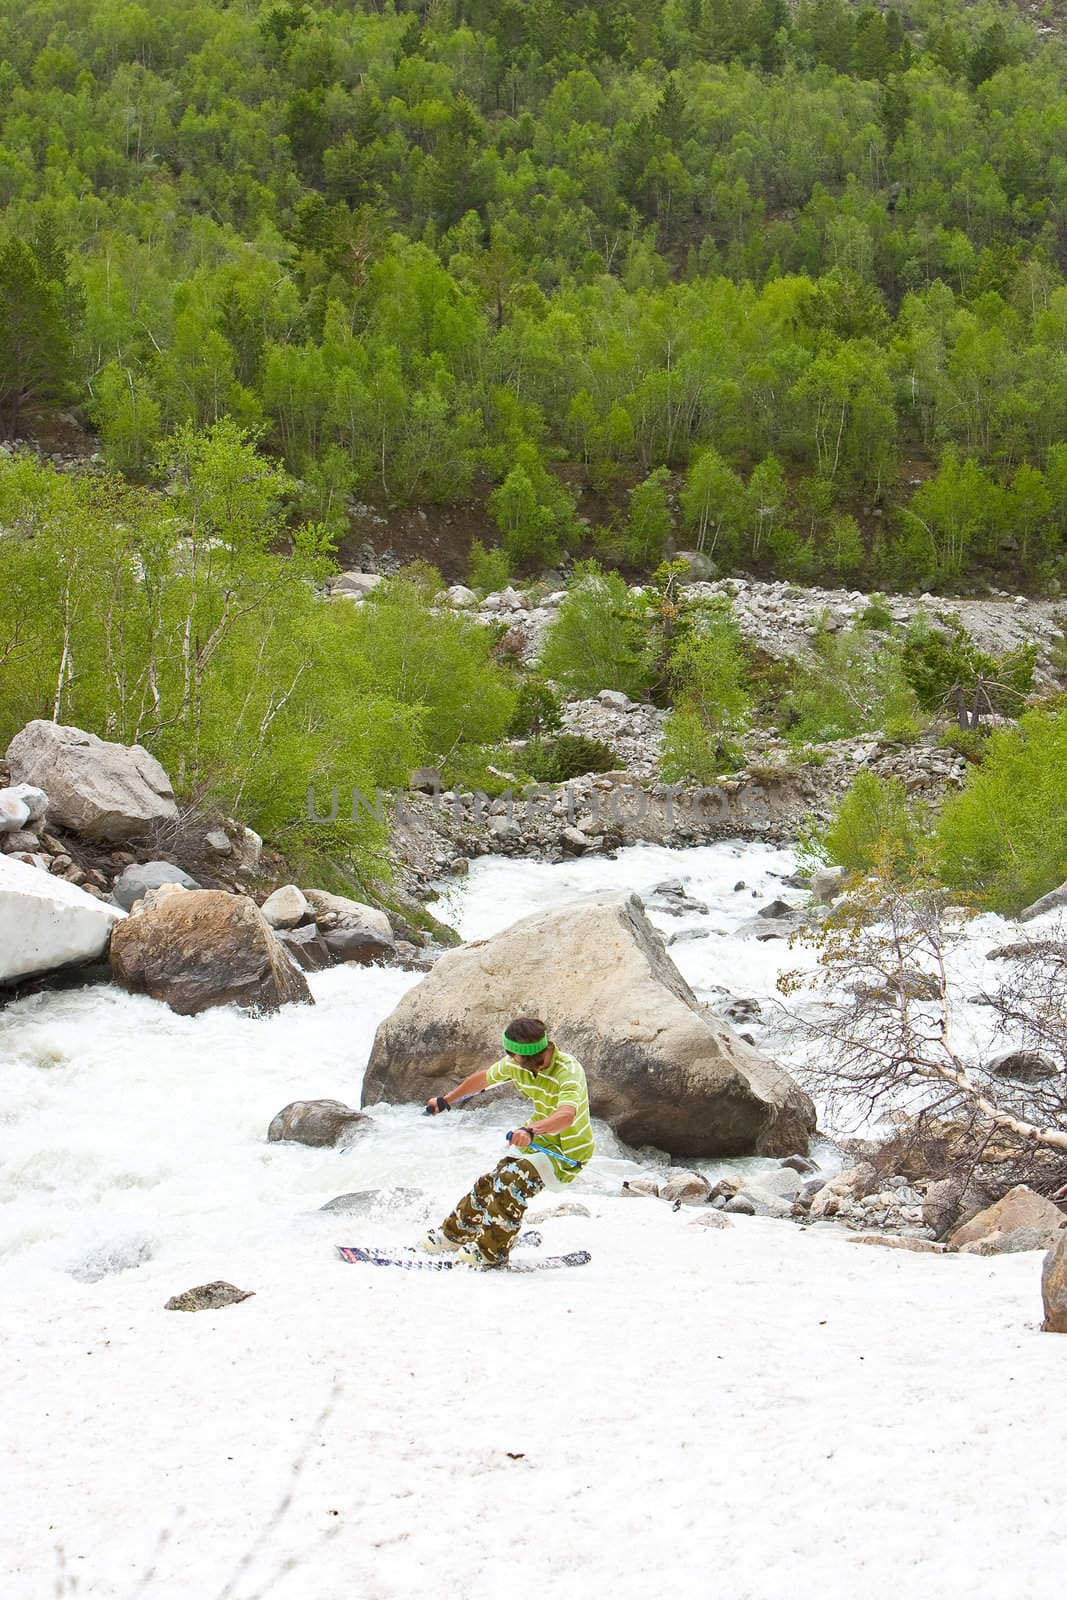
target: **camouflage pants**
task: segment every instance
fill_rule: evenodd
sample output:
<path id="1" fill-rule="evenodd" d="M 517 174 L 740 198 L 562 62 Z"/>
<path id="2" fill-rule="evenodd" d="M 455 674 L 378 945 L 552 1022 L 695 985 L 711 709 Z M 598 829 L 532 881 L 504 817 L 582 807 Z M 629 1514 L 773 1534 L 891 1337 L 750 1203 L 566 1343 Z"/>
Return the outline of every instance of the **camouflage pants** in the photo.
<path id="1" fill-rule="evenodd" d="M 446 1237 L 457 1243 L 476 1243 L 485 1257 L 495 1264 L 504 1264 L 521 1225 L 529 1201 L 545 1186 L 532 1162 L 516 1155 L 509 1155 L 501 1159 L 492 1173 L 482 1175 L 441 1226 Z"/>

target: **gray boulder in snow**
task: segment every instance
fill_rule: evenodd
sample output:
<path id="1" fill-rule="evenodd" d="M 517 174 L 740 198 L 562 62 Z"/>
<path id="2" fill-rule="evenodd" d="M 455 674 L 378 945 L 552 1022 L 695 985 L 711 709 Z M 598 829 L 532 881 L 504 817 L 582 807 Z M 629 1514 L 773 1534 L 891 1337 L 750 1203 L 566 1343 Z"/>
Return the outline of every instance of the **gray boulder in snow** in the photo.
<path id="1" fill-rule="evenodd" d="M 519 1013 L 545 1017 L 559 1046 L 574 1053 L 586 1069 L 592 1112 L 608 1122 L 620 1138 L 634 1146 L 652 1145 L 682 1157 L 755 1154 L 784 1155 L 805 1149 L 816 1122 L 812 1101 L 783 1070 L 701 1006 L 669 956 L 636 895 L 613 893 L 591 896 L 524 918 L 493 937 L 444 953 L 421 983 L 408 992 L 378 1029 L 365 1078 L 363 1102 L 424 1102 L 499 1055 L 500 1025 Z"/>
<path id="2" fill-rule="evenodd" d="M 46 793 L 51 821 L 89 839 L 107 843 L 121 843 L 144 834 L 153 824 L 174 820 L 178 813 L 170 780 L 161 765 L 141 745 L 127 746 L 105 741 L 83 730 L 35 719 L 13 738 L 5 755 L 11 778 Z"/>
<path id="3" fill-rule="evenodd" d="M 97 899 L 64 880 L 9 857 L 0 857 L 0 984 L 50 972 L 55 969 L 100 959 L 106 952 L 113 927 L 124 918 L 124 912 Z"/>

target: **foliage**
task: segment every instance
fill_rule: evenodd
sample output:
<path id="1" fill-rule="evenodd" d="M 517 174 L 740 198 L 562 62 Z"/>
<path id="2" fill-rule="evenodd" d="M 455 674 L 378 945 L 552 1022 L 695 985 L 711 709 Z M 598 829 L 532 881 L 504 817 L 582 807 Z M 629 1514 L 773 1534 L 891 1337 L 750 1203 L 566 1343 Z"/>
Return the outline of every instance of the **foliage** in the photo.
<path id="1" fill-rule="evenodd" d="M 674 646 L 669 664 L 675 685 L 673 708 L 665 721 L 662 771 L 667 780 L 686 779 L 708 782 L 723 771 L 740 765 L 738 738 L 748 724 L 753 703 L 745 685 L 746 669 L 739 630 L 727 605 L 699 616 Z"/>
<path id="2" fill-rule="evenodd" d="M 1064 43 L 1018 14 L 908 0 L 887 14 L 830 0 L 724 6 L 721 0 L 539 0 L 526 6 L 476 3 L 254 7 L 161 0 L 152 8 L 32 0 L 4 11 L 0 114 L 0 423 L 10 432 L 74 402 L 98 425 L 110 466 L 144 479 L 159 442 L 184 425 L 256 427 L 296 480 L 300 514 L 339 533 L 352 497 L 388 506 L 457 502 L 488 485 L 510 558 L 522 567 L 556 559 L 576 538 L 568 483 L 586 481 L 599 495 L 635 484 L 626 560 L 654 564 L 664 545 L 659 469 L 685 475 L 680 508 L 687 532 L 717 560 L 780 575 L 959 585 L 1000 573 L 1030 584 L 1062 581 L 1067 568 L 1067 299 Z"/>
<path id="3" fill-rule="evenodd" d="M 912 869 L 922 854 L 927 831 L 927 820 L 908 799 L 903 783 L 896 778 L 884 779 L 864 768 L 858 773 L 825 828 L 809 833 L 809 843 L 821 859 L 846 868 L 850 873 L 865 874 L 876 871 L 902 873 Z"/>
<path id="4" fill-rule="evenodd" d="M 904 674 L 924 711 L 942 711 L 948 708 L 960 712 L 961 726 L 967 713 L 975 726 L 980 714 L 989 710 L 1015 716 L 1032 688 L 1037 647 L 1024 645 L 997 658 L 979 649 L 958 618 L 950 617 L 934 628 L 923 616 L 912 621 L 904 640 L 901 658 Z"/>
<path id="5" fill-rule="evenodd" d="M 618 770 L 620 760 L 605 742 L 587 736 L 564 734 L 548 742 L 528 745 L 523 757 L 524 763 L 533 778 L 543 783 L 563 783 L 583 775 Z"/>
<path id="6" fill-rule="evenodd" d="M 559 698 L 548 684 L 540 679 L 531 677 L 522 682 L 517 693 L 514 709 L 506 731 L 509 737 L 540 739 L 544 734 L 554 732 L 562 726 L 562 707 Z"/>
<path id="7" fill-rule="evenodd" d="M 981 906 L 1009 916 L 1067 879 L 1067 710 L 1031 711 L 1022 716 L 1018 729 L 996 731 L 989 736 L 983 763 L 969 770 L 963 790 L 946 802 L 937 827 L 936 845 L 939 870 L 945 883 L 974 897 Z"/>
<path id="8" fill-rule="evenodd" d="M 814 639 L 811 657 L 796 664 L 794 684 L 782 699 L 782 725 L 792 742 L 807 743 L 854 736 L 866 732 L 880 732 L 893 739 L 910 739 L 917 733 L 916 700 L 904 676 L 899 649 L 889 640 L 873 648 L 870 632 L 860 629 L 833 633 L 822 629 Z"/>
<path id="9" fill-rule="evenodd" d="M 485 547 L 481 540 L 475 539 L 470 548 L 468 576 L 470 587 L 482 596 L 499 591 L 508 585 L 511 575 L 511 561 L 502 546 Z"/>
<path id="10" fill-rule="evenodd" d="M 576 697 L 592 697 L 605 687 L 623 692 L 635 700 L 643 697 L 652 682 L 653 670 L 645 628 L 647 605 L 641 598 L 632 596 L 624 580 L 616 573 L 605 572 L 595 563 L 580 563 L 556 618 L 546 635 L 541 662 L 542 672 Z"/>

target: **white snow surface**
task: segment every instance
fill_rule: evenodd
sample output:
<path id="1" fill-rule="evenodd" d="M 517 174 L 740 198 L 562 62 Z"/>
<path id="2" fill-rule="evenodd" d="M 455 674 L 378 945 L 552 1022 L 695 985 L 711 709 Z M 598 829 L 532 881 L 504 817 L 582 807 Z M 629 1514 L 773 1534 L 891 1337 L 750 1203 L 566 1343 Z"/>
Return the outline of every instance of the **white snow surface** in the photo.
<path id="1" fill-rule="evenodd" d="M 539 1596 L 640 1600 L 684 1590 L 708 1600 L 1051 1600 L 1064 1590 L 1067 1340 L 1040 1333 L 1040 1253 L 991 1259 L 919 1255 L 852 1244 L 838 1231 L 738 1216 L 727 1231 L 701 1227 L 693 1212 L 619 1194 L 639 1160 L 601 1127 L 598 1160 L 566 1191 L 593 1214 L 543 1221 L 544 1250 L 590 1249 L 590 1266 L 537 1276 L 412 1273 L 343 1264 L 335 1243 L 409 1243 L 497 1159 L 514 1108 L 490 1106 L 430 1121 L 411 1108 L 377 1107 L 373 1128 L 345 1152 L 265 1143 L 268 1121 L 288 1100 L 330 1095 L 354 1105 L 375 1027 L 417 976 L 349 966 L 311 977 L 318 1005 L 254 1021 L 229 1008 L 186 1020 L 151 1001 L 104 988 L 34 996 L 0 1012 L 0 1377 L 3 1383 L 0 1593 L 5 1600 L 71 1595 L 157 1600 L 410 1600 L 494 1600 L 519 1586 Z M 645 847 L 558 867 L 495 859 L 479 862 L 442 908 L 471 937 L 580 892 L 681 878 L 709 916 L 653 917 L 665 932 L 701 924 L 714 932 L 670 951 L 700 993 L 722 988 L 769 1003 L 778 969 L 803 959 L 797 951 L 736 936 L 736 925 L 781 891 L 789 853 L 753 845 L 718 845 L 681 853 Z M 219 1277 L 256 1293 L 240 1305 L 193 1315 L 163 1311 L 170 1295 Z M 985 918 L 969 931 L 959 959 L 974 966 L 1009 930 Z M 332 1195 L 382 1190 L 370 1217 L 319 1212 Z M 772 1163 L 724 1162 L 703 1170 L 742 1170 Z"/>

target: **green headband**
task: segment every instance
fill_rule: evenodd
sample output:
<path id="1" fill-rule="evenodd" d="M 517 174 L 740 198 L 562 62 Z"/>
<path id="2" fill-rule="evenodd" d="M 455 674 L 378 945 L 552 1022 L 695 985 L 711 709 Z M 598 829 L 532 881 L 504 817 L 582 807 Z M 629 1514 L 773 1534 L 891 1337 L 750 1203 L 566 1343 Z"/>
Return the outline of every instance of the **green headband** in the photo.
<path id="1" fill-rule="evenodd" d="M 505 1030 L 503 1034 L 503 1045 L 505 1052 L 523 1055 L 532 1055 L 539 1054 L 547 1048 L 549 1041 L 546 1035 L 538 1042 L 522 1042 L 512 1041 Z"/>

